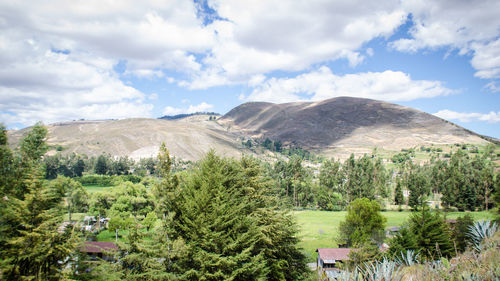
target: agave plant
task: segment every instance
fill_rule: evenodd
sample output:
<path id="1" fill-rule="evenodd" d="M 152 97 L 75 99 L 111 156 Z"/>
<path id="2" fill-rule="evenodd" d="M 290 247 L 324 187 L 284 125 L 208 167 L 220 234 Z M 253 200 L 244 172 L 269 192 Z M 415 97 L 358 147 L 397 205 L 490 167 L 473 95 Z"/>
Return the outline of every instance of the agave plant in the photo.
<path id="1" fill-rule="evenodd" d="M 400 254 L 400 256 L 395 257 L 395 262 L 400 266 L 404 265 L 405 266 L 411 266 L 417 263 L 418 263 L 418 261 L 419 253 L 418 253 L 413 250 L 408 250 L 405 252 L 406 251 L 401 251 Z"/>
<path id="2" fill-rule="evenodd" d="M 364 280 L 357 266 L 354 271 L 350 272 L 351 271 L 341 271 L 337 276 L 335 280 L 340 281 L 360 281 Z"/>
<path id="3" fill-rule="evenodd" d="M 398 281 L 402 280 L 403 276 L 397 263 L 393 261 L 389 261 L 385 257 L 382 262 L 378 262 L 370 263 L 365 264 L 365 268 L 363 270 L 363 280 L 374 281 Z"/>
<path id="4" fill-rule="evenodd" d="M 476 252 L 481 252 L 482 248 L 481 242 L 485 239 L 493 236 L 497 230 L 498 226 L 496 222 L 492 222 L 488 220 L 481 220 L 483 221 L 478 221 L 469 227 L 467 235 L 470 239 L 470 243 Z"/>

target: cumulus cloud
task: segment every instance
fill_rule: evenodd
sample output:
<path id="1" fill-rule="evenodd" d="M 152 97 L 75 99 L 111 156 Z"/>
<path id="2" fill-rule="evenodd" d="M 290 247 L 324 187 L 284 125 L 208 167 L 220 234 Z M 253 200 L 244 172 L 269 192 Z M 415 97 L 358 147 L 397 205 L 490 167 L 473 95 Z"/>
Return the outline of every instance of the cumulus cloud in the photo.
<path id="1" fill-rule="evenodd" d="M 199 112 L 206 112 L 212 109 L 213 105 L 203 102 L 197 105 L 191 105 L 187 108 L 177 108 L 169 106 L 165 107 L 164 112 L 163 110 L 163 115 L 169 115 L 169 116 L 181 114 L 189 114 Z"/>
<path id="2" fill-rule="evenodd" d="M 112 64 L 109 60 L 97 57 L 88 57 L 84 55 L 68 54 L 47 50 L 43 43 L 31 42 L 26 45 L 32 50 L 27 57 L 6 63 L 0 71 L 0 121 L 9 125 L 19 123 L 30 125 L 38 121 L 49 123 L 58 121 L 84 118 L 89 119 L 118 118 L 144 116 L 149 116 L 153 106 L 144 103 L 145 95 L 132 87 L 125 85 L 114 74 L 112 70 Z"/>
<path id="3" fill-rule="evenodd" d="M 414 26 L 410 29 L 410 38 L 399 39 L 391 43 L 392 48 L 402 51 L 415 52 L 425 48 L 433 49 L 442 47 L 458 49 L 460 54 L 472 54 L 471 64 L 477 71 L 475 75 L 481 78 L 500 78 L 500 38 L 500 18 L 497 13 L 500 9 L 500 2 L 495 0 L 475 1 L 455 1 L 451 0 L 439 1 L 428 0 L 424 1 L 415 1 L 407 0 L 402 2 L 402 7 L 407 13 L 411 13 Z"/>
<path id="4" fill-rule="evenodd" d="M 397 1 L 387 1 L 380 3 L 361 1 L 309 1 L 305 2 L 295 1 L 267 1 L 263 0 L 253 1 L 251 5 L 244 1 L 216 0 L 209 2 L 226 21 L 215 21 L 212 25 L 217 32 L 217 42 L 202 62 L 207 68 L 201 73 L 197 73 L 192 76 L 192 82 L 184 85 L 193 88 L 199 89 L 231 83 L 246 83 L 256 75 L 269 73 L 276 70 L 293 71 L 301 71 L 316 63 L 328 60 L 346 59 L 353 68 L 365 59 L 358 49 L 365 43 L 376 37 L 386 37 L 391 35 L 397 27 L 405 21 L 406 15 L 399 5 Z"/>
<path id="5" fill-rule="evenodd" d="M 489 113 L 467 113 L 451 111 L 446 109 L 433 114 L 443 119 L 452 120 L 458 120 L 462 122 L 485 121 L 491 123 L 500 123 L 500 111 L 496 112 L 492 111 Z"/>
<path id="6" fill-rule="evenodd" d="M 422 98 L 427 98 L 447 95 L 455 93 L 455 91 L 447 88 L 439 81 L 417 80 L 412 80 L 408 74 L 398 71 L 370 72 L 351 74 L 340 76 L 333 74 L 331 70 L 324 66 L 314 71 L 305 73 L 293 78 L 272 78 L 256 88 L 250 95 L 242 98 L 243 100 L 277 102 L 288 102 L 304 100 L 322 100 L 335 97 L 346 96 L 368 98 L 389 101 L 407 101 Z"/>

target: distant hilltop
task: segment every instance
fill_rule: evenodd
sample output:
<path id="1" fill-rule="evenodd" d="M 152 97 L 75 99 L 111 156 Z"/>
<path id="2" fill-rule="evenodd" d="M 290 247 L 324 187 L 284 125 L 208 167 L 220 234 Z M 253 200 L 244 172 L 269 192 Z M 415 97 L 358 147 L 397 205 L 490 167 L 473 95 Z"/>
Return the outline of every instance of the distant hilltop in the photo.
<path id="1" fill-rule="evenodd" d="M 200 115 L 206 115 L 217 116 L 221 116 L 221 114 L 214 112 L 197 112 L 193 113 L 187 114 L 167 115 L 163 116 L 158 118 L 158 119 L 175 120 L 193 116 Z"/>

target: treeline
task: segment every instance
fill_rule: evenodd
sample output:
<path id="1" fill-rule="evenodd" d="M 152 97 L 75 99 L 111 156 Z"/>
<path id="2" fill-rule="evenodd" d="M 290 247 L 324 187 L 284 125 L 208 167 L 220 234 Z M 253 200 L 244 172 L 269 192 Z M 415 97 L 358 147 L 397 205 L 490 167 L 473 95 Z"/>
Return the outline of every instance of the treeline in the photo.
<path id="1" fill-rule="evenodd" d="M 440 198 L 442 206 L 446 208 L 454 207 L 460 211 L 469 210 L 488 210 L 493 206 L 492 197 L 495 187 L 500 185 L 500 178 L 498 171 L 495 171 L 493 147 L 489 145 L 484 152 L 472 155 L 466 153 L 460 149 L 455 152 L 451 152 L 449 159 L 434 158 L 429 162 L 423 165 L 417 165 L 410 160 L 406 160 L 400 163 L 397 170 L 397 175 L 394 180 L 396 187 L 395 189 L 394 200 L 396 204 L 401 204 L 408 203 L 408 205 L 414 208 L 423 204 L 431 194 L 436 198 Z M 409 191 L 409 196 L 407 201 L 402 197 L 403 190 Z"/>
<path id="2" fill-rule="evenodd" d="M 138 162 L 126 156 L 118 157 L 113 157 L 108 154 L 102 154 L 96 157 L 95 156 L 89 157 L 85 155 L 73 153 L 66 156 L 60 153 L 50 156 L 44 156 L 43 161 L 45 168 L 45 179 L 54 179 L 59 175 L 73 178 L 80 177 L 84 174 L 111 175 L 134 175 L 142 177 L 145 176 L 158 176 L 158 172 L 156 169 L 158 162 L 156 157 L 141 158 Z M 192 165 L 192 161 L 184 161 L 173 158 L 173 171 L 185 169 Z"/>
<path id="3" fill-rule="evenodd" d="M 342 210 L 352 201 L 357 198 L 377 199 L 383 206 L 388 204 L 405 205 L 415 208 L 431 200 L 435 206 L 440 202 L 443 208 L 455 208 L 460 211 L 467 210 L 487 210 L 493 207 L 492 195 L 500 180 L 494 162 L 496 158 L 493 146 L 489 146 L 480 153 L 468 153 L 462 149 L 448 153 L 449 158 L 432 157 L 430 161 L 423 163 L 415 162 L 415 150 L 405 150 L 391 158 L 396 165 L 388 170 L 388 164 L 374 153 L 357 158 L 353 154 L 345 161 L 322 159 L 315 157 L 307 157 L 305 153 L 279 155 L 274 163 L 261 163 L 267 176 L 272 179 L 270 187 L 282 204 L 298 208 L 318 208 L 324 210 Z M 139 177 L 150 176 L 159 177 L 157 158 L 146 158 L 136 162 L 126 157 L 114 158 L 106 154 L 95 157 L 73 154 L 67 156 L 57 155 L 44 157 L 46 179 L 53 179 L 60 175 L 74 178 L 79 177 L 93 175 L 133 175 Z M 190 162 L 173 159 L 172 168 L 174 172 L 185 170 L 194 164 Z M 100 178 L 101 183 L 80 181 L 85 184 L 109 185 Z M 281 152 L 290 152 L 290 148 L 281 148 Z M 316 161 L 307 161 L 308 158 Z"/>

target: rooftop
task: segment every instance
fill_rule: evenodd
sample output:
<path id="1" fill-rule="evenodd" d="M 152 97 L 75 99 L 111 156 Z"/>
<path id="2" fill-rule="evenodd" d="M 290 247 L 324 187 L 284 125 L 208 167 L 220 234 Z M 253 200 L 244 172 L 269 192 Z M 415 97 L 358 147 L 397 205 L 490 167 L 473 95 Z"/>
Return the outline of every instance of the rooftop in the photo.
<path id="1" fill-rule="evenodd" d="M 349 260 L 349 253 L 354 249 L 348 248 L 318 248 L 317 250 L 319 258 L 325 261 L 336 260 Z"/>
<path id="2" fill-rule="evenodd" d="M 118 251 L 118 247 L 115 243 L 111 242 L 101 242 L 91 241 L 87 241 L 81 246 L 80 250 L 83 252 L 88 253 L 101 253 L 105 252 Z"/>

